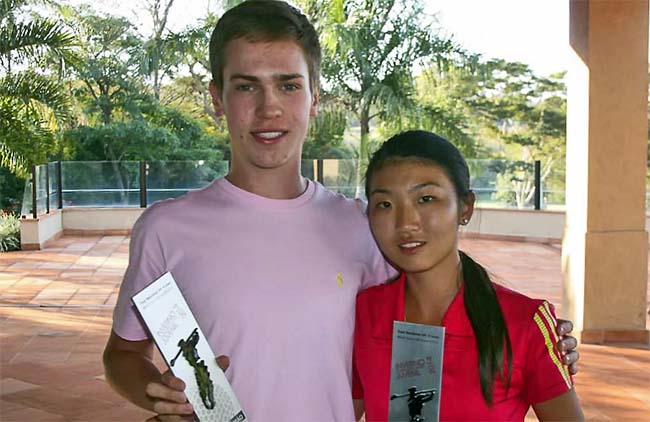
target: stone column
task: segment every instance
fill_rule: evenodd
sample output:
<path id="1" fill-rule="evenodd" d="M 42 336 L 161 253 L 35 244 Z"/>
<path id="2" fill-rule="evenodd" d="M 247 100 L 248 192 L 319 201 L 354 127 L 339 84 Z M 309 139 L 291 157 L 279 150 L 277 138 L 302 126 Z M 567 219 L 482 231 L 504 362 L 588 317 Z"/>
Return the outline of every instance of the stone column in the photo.
<path id="1" fill-rule="evenodd" d="M 570 0 L 570 43 L 572 49 L 568 76 L 567 146 L 567 210 L 562 259 L 564 276 L 563 315 L 574 322 L 576 334 L 589 343 L 618 342 L 649 342 L 646 326 L 646 306 L 648 235 L 645 226 L 645 187 L 647 148 L 648 40 L 648 0 Z"/>

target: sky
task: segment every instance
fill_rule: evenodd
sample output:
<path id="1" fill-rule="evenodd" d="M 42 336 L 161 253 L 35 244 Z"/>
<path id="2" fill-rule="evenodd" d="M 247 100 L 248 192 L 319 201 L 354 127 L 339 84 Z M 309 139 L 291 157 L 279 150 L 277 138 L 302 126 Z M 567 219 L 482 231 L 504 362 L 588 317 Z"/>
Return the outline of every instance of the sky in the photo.
<path id="1" fill-rule="evenodd" d="M 569 0 L 423 0 L 426 5 L 426 12 L 436 15 L 444 34 L 452 37 L 470 52 L 483 54 L 486 58 L 498 58 L 526 63 L 537 73 L 545 76 L 565 69 L 568 55 Z M 220 4 L 220 0 L 177 0 L 172 7 L 170 21 L 172 30 L 179 30 L 205 15 L 207 9 L 217 11 Z M 132 18 L 141 10 L 142 1 L 94 0 L 93 7 Z M 149 22 L 133 19 L 143 33 L 150 27 Z M 70 0 L 71 3 L 82 3 L 87 1 L 81 0 Z"/>
<path id="2" fill-rule="evenodd" d="M 499 58 L 526 63 L 537 73 L 544 76 L 567 69 L 567 60 L 569 53 L 569 0 L 426 0 L 429 13 L 435 13 L 442 28 L 465 48 L 472 52 L 480 53 L 489 58 Z"/>

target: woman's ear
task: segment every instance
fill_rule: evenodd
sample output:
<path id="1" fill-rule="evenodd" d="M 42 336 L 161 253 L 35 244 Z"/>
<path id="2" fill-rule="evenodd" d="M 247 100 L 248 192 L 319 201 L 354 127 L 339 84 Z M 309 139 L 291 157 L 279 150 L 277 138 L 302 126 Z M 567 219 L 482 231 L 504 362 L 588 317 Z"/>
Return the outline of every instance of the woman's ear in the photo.
<path id="1" fill-rule="evenodd" d="M 471 219 L 473 214 L 476 197 L 474 191 L 469 191 L 469 192 L 462 200 L 461 198 L 460 207 L 459 224 L 463 225 L 467 225 Z"/>

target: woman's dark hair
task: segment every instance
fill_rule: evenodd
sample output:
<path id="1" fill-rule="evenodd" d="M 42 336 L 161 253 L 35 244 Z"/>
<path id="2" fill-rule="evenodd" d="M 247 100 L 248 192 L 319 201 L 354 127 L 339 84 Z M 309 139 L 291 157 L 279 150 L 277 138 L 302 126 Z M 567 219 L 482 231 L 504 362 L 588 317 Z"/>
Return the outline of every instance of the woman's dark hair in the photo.
<path id="1" fill-rule="evenodd" d="M 492 406 L 494 383 L 496 379 L 505 380 L 506 388 L 509 387 L 512 370 L 512 348 L 503 314 L 497 299 L 495 290 L 486 270 L 464 252 L 460 251 L 463 279 L 465 284 L 464 297 L 466 311 L 474 332 L 477 344 L 480 383 L 483 396 L 488 404 Z M 464 158 L 458 149 L 449 141 L 433 133 L 418 130 L 400 133 L 387 140 L 373 155 L 368 165 L 365 184 L 366 196 L 369 196 L 373 174 L 386 164 L 408 160 L 436 164 L 442 168 L 454 186 L 460 204 L 471 193 L 469 169 Z M 503 367 L 507 361 L 507 369 Z M 506 357 L 504 360 L 504 348 Z"/>

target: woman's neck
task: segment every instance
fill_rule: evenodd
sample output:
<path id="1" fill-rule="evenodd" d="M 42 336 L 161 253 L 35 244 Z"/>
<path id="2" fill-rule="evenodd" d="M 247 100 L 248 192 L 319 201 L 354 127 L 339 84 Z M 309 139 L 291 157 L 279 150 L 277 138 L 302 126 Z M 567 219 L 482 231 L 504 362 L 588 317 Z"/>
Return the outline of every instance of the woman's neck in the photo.
<path id="1" fill-rule="evenodd" d="M 454 249 L 451 253 L 432 268 L 424 272 L 412 273 L 406 273 L 405 310 L 405 321 L 433 325 L 440 325 L 445 313 L 459 290 L 462 279 L 458 250 Z"/>

